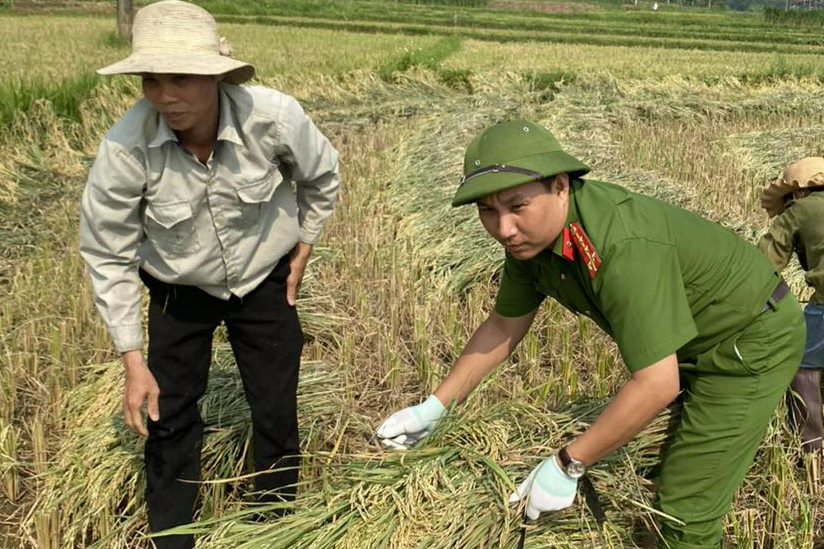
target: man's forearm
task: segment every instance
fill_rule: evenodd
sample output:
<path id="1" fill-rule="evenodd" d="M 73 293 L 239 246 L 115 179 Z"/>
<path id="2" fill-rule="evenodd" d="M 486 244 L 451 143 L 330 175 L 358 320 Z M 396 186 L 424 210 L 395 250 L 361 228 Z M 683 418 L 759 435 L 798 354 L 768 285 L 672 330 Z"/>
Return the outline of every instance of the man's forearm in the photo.
<path id="1" fill-rule="evenodd" d="M 473 334 L 451 372 L 434 392 L 435 396 L 447 407 L 453 402 L 462 402 L 487 374 L 508 357 L 527 331 L 534 317 L 534 312 L 517 319 L 503 319 L 491 316 Z"/>
<path id="2" fill-rule="evenodd" d="M 595 463 L 632 439 L 645 427 L 678 395 L 678 364 L 674 354 L 647 368 L 659 368 L 658 374 L 632 378 L 622 388 L 593 424 L 577 439 L 568 446 L 569 455 L 587 465 Z"/>
<path id="3" fill-rule="evenodd" d="M 300 259 L 306 261 L 310 257 L 313 250 L 313 245 L 308 243 L 302 242 L 298 242 L 295 246 L 292 251 L 292 258 L 296 259 Z"/>

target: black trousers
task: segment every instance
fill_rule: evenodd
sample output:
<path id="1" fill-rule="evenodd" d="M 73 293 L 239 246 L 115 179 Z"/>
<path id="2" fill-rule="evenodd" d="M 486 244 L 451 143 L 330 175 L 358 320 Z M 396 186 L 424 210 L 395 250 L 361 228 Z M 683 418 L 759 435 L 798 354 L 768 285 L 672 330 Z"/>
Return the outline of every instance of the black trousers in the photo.
<path id="1" fill-rule="evenodd" d="M 253 291 L 241 299 L 234 296 L 227 301 L 216 298 L 195 287 L 166 284 L 141 271 L 141 278 L 150 290 L 148 366 L 159 385 L 159 421 L 148 420 L 148 437 L 145 447 L 146 487 L 149 527 L 154 532 L 191 522 L 199 490 L 201 445 L 204 426 L 197 404 L 206 389 L 211 357 L 213 332 L 222 321 L 226 323 L 230 343 L 239 368 L 252 418 L 254 463 L 256 471 L 285 468 L 255 477 L 255 489 L 269 492 L 267 499 L 294 499 L 299 461 L 299 448 L 296 395 L 303 336 L 295 308 L 288 305 L 286 298 L 286 279 L 289 274 L 288 257 L 284 257 L 267 278 Z M 165 536 L 152 539 L 158 549 L 188 549 L 194 545 L 192 536 Z"/>

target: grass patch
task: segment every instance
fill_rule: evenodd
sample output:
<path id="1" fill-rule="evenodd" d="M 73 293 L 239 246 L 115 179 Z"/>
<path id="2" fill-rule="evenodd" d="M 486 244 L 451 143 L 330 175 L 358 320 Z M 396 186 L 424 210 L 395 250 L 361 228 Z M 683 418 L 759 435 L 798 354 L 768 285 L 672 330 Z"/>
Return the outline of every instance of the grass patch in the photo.
<path id="1" fill-rule="evenodd" d="M 807 27 L 814 27 L 819 28 L 824 26 L 824 12 L 818 9 L 814 10 L 806 10 L 802 9 L 788 10 L 768 7 L 764 9 L 763 16 L 765 22 L 771 24 L 789 25 Z"/>
<path id="2" fill-rule="evenodd" d="M 463 90 L 469 93 L 473 92 L 473 87 L 471 78 L 473 73 L 470 69 L 446 69 L 439 67 L 437 73 L 440 82 L 449 87 Z"/>
<path id="3" fill-rule="evenodd" d="M 553 99 L 555 94 L 564 84 L 568 84 L 574 82 L 577 77 L 575 73 L 567 72 L 563 71 L 559 72 L 540 72 L 528 71 L 522 74 L 524 79 L 534 90 L 540 92 L 540 101 L 548 101 Z"/>
<path id="4" fill-rule="evenodd" d="M 223 15 L 218 17 L 219 21 L 228 23 L 299 27 L 338 30 L 363 33 L 400 34 L 412 36 L 455 36 L 480 40 L 502 42 L 534 42 L 601 45 L 716 51 L 803 53 L 824 52 L 824 44 L 793 43 L 788 39 L 775 43 L 764 41 L 758 33 L 746 36 L 713 35 L 704 33 L 688 36 L 676 34 L 662 37 L 649 36 L 643 27 L 626 29 L 619 34 L 607 31 L 601 32 L 584 24 L 557 30 L 547 26 L 530 30 L 517 23 L 503 27 L 494 25 L 480 27 L 455 24 L 453 16 L 441 24 L 436 23 L 399 20 L 394 14 L 391 20 L 350 20 L 338 18 L 314 17 Z"/>
<path id="5" fill-rule="evenodd" d="M 378 70 L 378 74 L 385 79 L 391 79 L 394 74 L 400 72 L 405 72 L 412 68 L 422 68 L 436 71 L 441 63 L 445 59 L 460 49 L 461 45 L 460 39 L 456 37 L 446 37 L 436 42 L 428 47 L 421 47 L 413 49 L 408 49 L 398 58 L 391 60 Z"/>
<path id="6" fill-rule="evenodd" d="M 433 5 L 459 7 L 487 7 L 488 3 L 488 0 L 395 0 L 391 3 L 400 3 L 422 5 Z"/>
<path id="7" fill-rule="evenodd" d="M 131 49 L 126 45 L 109 43 L 105 37 L 115 29 L 115 20 L 92 16 L 39 15 L 16 16 L 0 14 L 0 72 L 3 76 L 0 84 L 15 79 L 27 81 L 40 79 L 46 82 L 54 83 L 65 78 L 73 79 L 85 73 L 89 73 L 128 54 Z"/>
<path id="8" fill-rule="evenodd" d="M 572 66 L 575 73 L 606 71 L 616 75 L 637 78 L 683 74 L 701 79 L 733 75 L 762 82 L 774 73 L 780 77 L 818 76 L 824 72 L 822 46 L 786 43 L 779 48 L 771 42 L 740 42 L 712 39 L 713 33 L 687 39 L 657 38 L 647 35 L 654 30 L 652 22 L 628 31 L 629 35 L 616 35 L 599 20 L 548 19 L 549 31 L 526 30 L 521 26 L 536 18 L 515 20 L 512 30 L 464 26 L 465 13 L 479 11 L 467 8 L 458 13 L 458 27 L 453 26 L 455 11 L 436 12 L 437 25 L 404 23 L 405 9 L 441 10 L 433 7 L 399 5 L 402 14 L 391 15 L 402 23 L 350 19 L 344 3 L 339 17 L 326 19 L 332 12 L 320 3 L 291 3 L 282 11 L 293 14 L 295 5 L 304 6 L 304 17 L 223 15 L 219 29 L 232 42 L 237 56 L 256 65 L 260 78 L 322 73 L 335 76 L 355 71 L 392 71 L 389 65 L 429 67 L 437 65 L 445 81 L 465 88 L 469 74 L 508 71 L 524 73 L 569 72 Z M 128 48 L 118 43 L 110 21 L 97 17 L 36 16 L 14 17 L 0 16 L 0 69 L 9 81 L 16 79 L 54 82 L 92 71 L 128 54 Z M 55 51 L 71 50 L 73 54 L 65 62 L 54 63 Z M 48 31 L 42 39 L 21 43 L 20 36 L 34 36 L 43 29 Z M 385 8 L 370 16 L 385 17 Z M 387 6 L 380 2 L 366 2 L 373 7 Z M 686 48 L 706 48 L 701 53 Z"/>
<path id="9" fill-rule="evenodd" d="M 699 80 L 726 79 L 732 76 L 750 81 L 763 81 L 775 77 L 818 77 L 824 70 L 824 64 L 820 55 L 737 51 L 731 52 L 707 51 L 703 52 L 655 47 L 598 46 L 592 45 L 506 42 L 502 43 L 473 40 L 465 40 L 462 48 L 442 64 L 442 69 L 470 69 L 475 73 L 510 71 L 533 75 L 570 73 L 573 68 L 575 74 L 594 73 L 608 73 L 619 78 L 640 78 L 678 76 Z"/>
<path id="10" fill-rule="evenodd" d="M 79 121 L 80 113 L 80 104 L 87 99 L 100 80 L 100 76 L 95 73 L 85 73 L 76 77 L 57 82 L 53 82 L 38 78 L 30 80 L 14 79 L 7 80 L 0 85 L 0 128 L 11 123 L 16 116 L 26 116 L 31 110 L 33 105 L 38 102 L 43 101 L 50 103 L 53 107 L 54 113 L 59 117 Z"/>
<path id="11" fill-rule="evenodd" d="M 665 14 L 640 12 L 626 13 L 611 11 L 564 14 L 524 10 L 501 10 L 467 7 L 457 10 L 453 7 L 432 4 L 424 5 L 404 2 L 331 0 L 324 2 L 313 0 L 299 3 L 275 4 L 268 2 L 228 2 L 224 0 L 207 0 L 200 3 L 218 16 L 219 21 L 224 15 L 290 18 L 307 18 L 360 24 L 365 23 L 389 23 L 438 27 L 458 27 L 467 29 L 508 30 L 517 29 L 526 33 L 537 32 L 625 37 L 643 36 L 647 38 L 658 38 L 763 43 L 770 43 L 780 47 L 788 44 L 807 45 L 823 45 L 824 39 L 819 35 L 803 32 L 792 26 L 777 28 L 775 24 L 767 24 L 760 17 L 741 14 L 698 14 L 669 12 Z"/>

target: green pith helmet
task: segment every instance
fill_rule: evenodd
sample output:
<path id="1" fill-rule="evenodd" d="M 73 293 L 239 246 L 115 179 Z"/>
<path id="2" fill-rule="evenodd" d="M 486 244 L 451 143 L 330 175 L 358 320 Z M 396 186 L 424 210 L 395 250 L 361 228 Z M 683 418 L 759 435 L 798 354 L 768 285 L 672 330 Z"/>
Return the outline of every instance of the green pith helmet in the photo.
<path id="1" fill-rule="evenodd" d="M 464 161 L 464 174 L 451 206 L 458 206 L 473 202 L 485 196 L 526 183 L 561 173 L 567 173 L 572 177 L 579 177 L 589 172 L 588 166 L 564 152 L 551 132 L 539 125 L 523 120 L 513 120 L 496 124 L 475 137 L 468 146 Z"/>

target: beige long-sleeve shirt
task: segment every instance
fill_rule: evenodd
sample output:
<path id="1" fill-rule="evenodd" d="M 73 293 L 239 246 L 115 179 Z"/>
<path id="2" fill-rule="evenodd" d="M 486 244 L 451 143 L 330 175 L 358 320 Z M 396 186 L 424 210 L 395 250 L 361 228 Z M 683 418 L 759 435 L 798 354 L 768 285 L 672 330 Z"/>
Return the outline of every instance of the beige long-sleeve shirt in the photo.
<path id="1" fill-rule="evenodd" d="M 139 267 L 166 283 L 196 286 L 221 299 L 246 295 L 269 274 L 279 259 L 299 242 L 314 244 L 334 206 L 339 185 L 338 154 L 325 136 L 317 129 L 294 98 L 268 88 L 221 84 L 218 135 L 212 156 L 205 165 L 180 145 L 175 134 L 145 98 L 132 107 L 103 138 L 81 201 L 80 248 L 92 280 L 96 304 L 119 352 L 142 348 Z"/>

